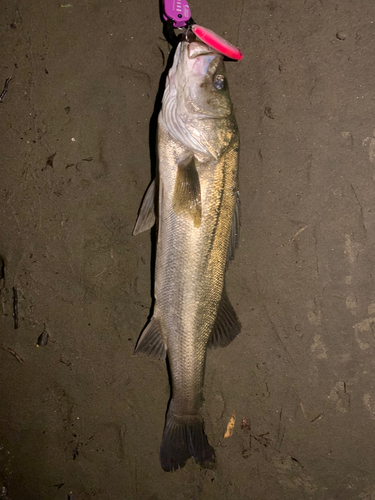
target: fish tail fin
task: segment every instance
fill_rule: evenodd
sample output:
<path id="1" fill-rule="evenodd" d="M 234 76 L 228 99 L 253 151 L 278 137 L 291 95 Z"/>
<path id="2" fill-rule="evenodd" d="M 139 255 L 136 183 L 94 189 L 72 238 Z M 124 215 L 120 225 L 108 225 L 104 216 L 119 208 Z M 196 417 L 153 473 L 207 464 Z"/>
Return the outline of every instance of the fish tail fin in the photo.
<path id="1" fill-rule="evenodd" d="M 169 410 L 167 414 L 166 421 L 160 451 L 160 460 L 162 468 L 166 471 L 172 471 L 184 467 L 188 458 L 193 457 L 200 466 L 207 468 L 212 467 L 215 461 L 215 454 L 213 449 L 209 444 L 204 429 L 204 425 L 202 417 L 199 414 L 193 415 L 174 416 Z"/>

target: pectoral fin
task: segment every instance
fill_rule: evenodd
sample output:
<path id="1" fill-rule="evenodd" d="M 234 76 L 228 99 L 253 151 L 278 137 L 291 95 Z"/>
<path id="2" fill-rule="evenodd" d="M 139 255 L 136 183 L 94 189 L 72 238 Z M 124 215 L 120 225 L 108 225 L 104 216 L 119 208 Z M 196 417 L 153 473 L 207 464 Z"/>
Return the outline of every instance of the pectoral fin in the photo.
<path id="1" fill-rule="evenodd" d="M 224 288 L 215 323 L 210 337 L 207 346 L 211 348 L 221 347 L 225 347 L 231 343 L 240 332 L 241 326 L 233 307 L 228 298 L 225 288 Z"/>
<path id="2" fill-rule="evenodd" d="M 155 222 L 155 178 L 149 186 L 147 190 L 143 199 L 136 223 L 133 232 L 133 236 L 144 231 L 151 229 Z"/>
<path id="3" fill-rule="evenodd" d="M 144 330 L 141 335 L 137 343 L 136 347 L 134 351 L 134 355 L 144 355 L 152 357 L 156 359 L 162 360 L 166 358 L 166 349 L 163 341 L 161 336 L 160 327 L 159 321 L 152 317 L 149 323 Z"/>
<path id="4" fill-rule="evenodd" d="M 199 177 L 194 160 L 194 156 L 191 156 L 179 163 L 178 165 L 173 198 L 173 207 L 176 214 L 185 214 L 193 220 L 195 227 L 199 227 L 201 223 L 202 212 L 201 203 L 201 195 Z"/>

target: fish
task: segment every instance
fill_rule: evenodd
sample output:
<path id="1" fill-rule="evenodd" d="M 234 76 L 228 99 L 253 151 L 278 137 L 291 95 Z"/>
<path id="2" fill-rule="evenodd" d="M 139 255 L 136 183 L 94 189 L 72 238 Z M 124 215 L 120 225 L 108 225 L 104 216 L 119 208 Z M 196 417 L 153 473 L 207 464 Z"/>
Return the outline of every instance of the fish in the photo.
<path id="1" fill-rule="evenodd" d="M 201 466 L 206 468 L 215 467 L 215 453 L 205 434 L 202 414 L 204 377 L 207 348 L 226 347 L 240 332 L 241 326 L 225 289 L 225 272 L 238 244 L 240 220 L 240 205 L 238 181 L 239 147 L 239 133 L 229 92 L 224 56 L 197 39 L 186 38 L 179 42 L 166 81 L 157 127 L 157 175 L 144 195 L 133 234 L 148 230 L 156 223 L 156 249 L 153 315 L 141 334 L 135 348 L 134 355 L 145 355 L 162 360 L 167 358 L 171 384 L 171 396 L 167 410 L 159 457 L 162 468 L 166 471 L 173 471 L 183 467 L 191 456 Z"/>

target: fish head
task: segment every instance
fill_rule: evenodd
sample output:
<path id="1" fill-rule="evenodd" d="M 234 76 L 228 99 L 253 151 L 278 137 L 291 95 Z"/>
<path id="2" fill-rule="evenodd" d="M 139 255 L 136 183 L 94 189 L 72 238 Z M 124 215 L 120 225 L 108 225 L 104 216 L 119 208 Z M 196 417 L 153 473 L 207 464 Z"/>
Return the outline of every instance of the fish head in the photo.
<path id="1" fill-rule="evenodd" d="M 229 116 L 232 112 L 232 106 L 229 94 L 226 71 L 223 59 L 223 55 L 217 52 L 202 42 L 198 41 L 189 42 L 180 42 L 181 47 L 175 79 L 177 94 L 177 106 L 185 110 L 186 113 L 192 116 L 204 117 L 221 118 Z"/>
<path id="2" fill-rule="evenodd" d="M 177 47 L 174 57 L 174 61 L 167 78 L 160 119 L 171 136 L 196 154 L 217 158 L 220 156 L 222 150 L 230 140 L 233 131 L 236 126 L 228 86 L 226 71 L 224 63 L 224 56 L 200 41 L 181 41 Z"/>

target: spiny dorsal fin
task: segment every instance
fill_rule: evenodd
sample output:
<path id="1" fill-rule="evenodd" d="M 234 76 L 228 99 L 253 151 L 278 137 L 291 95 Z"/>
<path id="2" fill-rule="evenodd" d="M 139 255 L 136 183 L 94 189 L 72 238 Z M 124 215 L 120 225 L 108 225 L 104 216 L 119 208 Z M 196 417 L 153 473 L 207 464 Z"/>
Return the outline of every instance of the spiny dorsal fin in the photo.
<path id="1" fill-rule="evenodd" d="M 195 227 L 199 227 L 201 223 L 202 210 L 201 207 L 201 195 L 199 177 L 194 160 L 194 156 L 191 156 L 180 162 L 178 166 L 173 199 L 173 207 L 176 214 L 186 214 L 192 218 Z"/>
<path id="2" fill-rule="evenodd" d="M 228 249 L 226 267 L 230 266 L 229 265 L 230 261 L 234 259 L 235 250 L 238 248 L 239 240 L 239 235 L 241 223 L 240 202 L 239 191 L 237 190 L 235 194 L 236 199 L 235 200 L 235 207 L 234 212 Z"/>
<path id="3" fill-rule="evenodd" d="M 144 231 L 151 229 L 155 222 L 155 178 L 149 186 L 144 196 L 135 226 L 133 232 L 133 236 Z"/>
<path id="4" fill-rule="evenodd" d="M 166 358 L 166 349 L 163 341 L 161 336 L 160 327 L 159 321 L 152 317 L 149 323 L 144 330 L 141 335 L 137 343 L 134 353 L 135 356 L 140 355 L 146 355 L 152 357 L 156 359 L 163 360 Z"/>
<path id="5" fill-rule="evenodd" d="M 207 345 L 209 348 L 225 347 L 231 343 L 240 332 L 241 326 L 233 307 L 230 302 L 224 286 L 224 288 L 215 323 Z"/>

